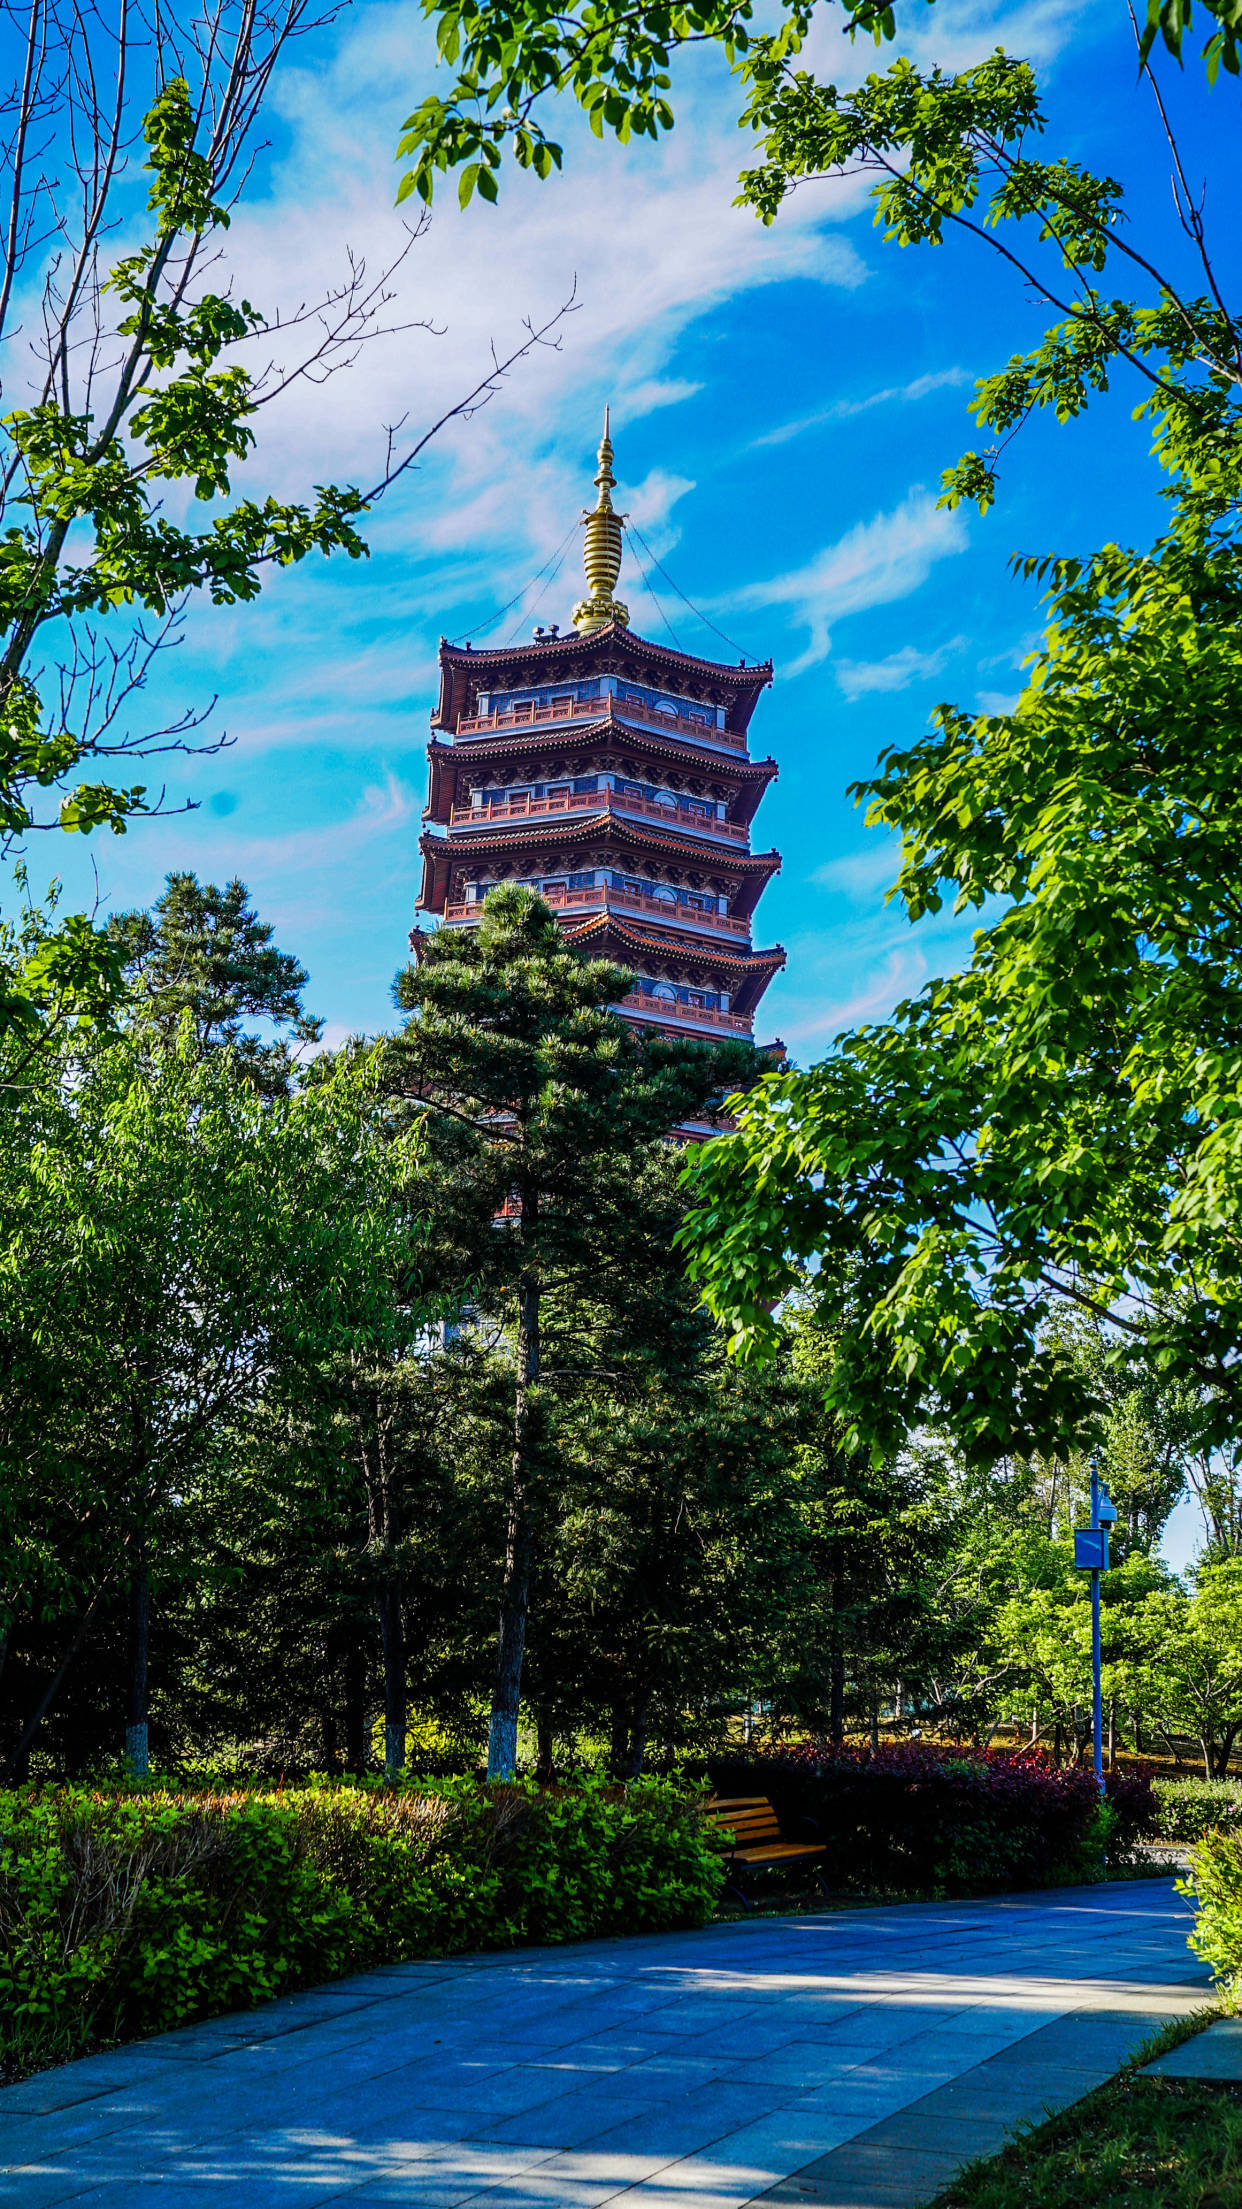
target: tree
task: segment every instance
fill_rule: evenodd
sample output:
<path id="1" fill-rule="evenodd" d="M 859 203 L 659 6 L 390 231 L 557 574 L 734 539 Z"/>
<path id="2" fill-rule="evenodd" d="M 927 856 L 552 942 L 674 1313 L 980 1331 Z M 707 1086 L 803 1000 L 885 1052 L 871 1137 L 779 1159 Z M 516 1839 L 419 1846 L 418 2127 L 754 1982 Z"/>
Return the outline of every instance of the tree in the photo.
<path id="1" fill-rule="evenodd" d="M 803 1294 L 792 1302 L 780 1355 L 788 1355 L 801 1398 L 800 1439 L 792 1461 L 792 1502 L 799 1529 L 801 1599 L 792 1605 L 783 1684 L 774 1693 L 779 1708 L 823 1730 L 839 1748 L 848 1722 L 867 1725 L 875 1739 L 881 1704 L 896 1698 L 934 1707 L 969 1726 L 974 1715 L 941 1685 L 963 1648 L 962 1623 L 945 1597 L 952 1574 L 952 1532 L 937 1464 L 931 1453 L 907 1446 L 887 1459 L 874 1459 L 852 1442 L 831 1401 L 830 1378 L 844 1352 L 842 1341 L 821 1325 L 814 1302 Z"/>
<path id="2" fill-rule="evenodd" d="M 490 1776 L 511 1776 L 515 1761 L 532 1558 L 532 1513 L 546 1484 L 551 1390 L 571 1388 L 595 1369 L 594 1343 L 572 1327 L 572 1314 L 590 1300 L 615 1310 L 641 1294 L 645 1274 L 634 1262 L 636 1238 L 650 1258 L 653 1230 L 635 1206 L 635 1175 L 647 1150 L 720 1099 L 732 1080 L 753 1074 L 756 1055 L 747 1047 L 640 1042 L 610 1008 L 630 987 L 627 973 L 604 961 L 588 961 L 564 938 L 552 909 L 527 890 L 504 888 L 491 893 L 477 930 L 437 932 L 398 984 L 399 1001 L 414 1015 L 392 1046 L 394 1077 L 424 1134 L 430 1168 L 425 1264 L 439 1285 L 456 1275 L 478 1313 L 496 1320 L 512 1362 L 512 1456 L 488 1758 Z M 543 1339 L 549 1291 L 561 1293 L 570 1319 L 549 1362 Z"/>
<path id="3" fill-rule="evenodd" d="M 611 8 L 594 0 L 570 8 L 545 0 L 422 0 L 423 12 L 436 23 L 438 59 L 457 73 L 445 95 L 429 94 L 405 121 L 397 157 L 414 159 L 397 195 L 431 201 L 438 177 L 458 170 L 462 205 L 476 192 L 494 204 L 504 152 L 543 179 L 561 167 L 564 148 L 544 130 L 541 111 L 551 99 L 568 95 L 585 111 L 596 136 L 656 139 L 675 124 L 669 64 L 683 47 L 719 46 L 745 91 L 740 123 L 760 133 L 764 166 L 743 173 L 741 200 L 768 219 L 788 189 L 832 165 L 824 156 L 824 128 L 849 130 L 854 96 L 793 66 L 818 18 L 836 18 L 849 41 L 869 33 L 877 46 L 895 39 L 913 10 L 893 0 L 791 0 L 773 28 L 755 30 L 755 0 L 684 0 L 638 8 Z M 1237 0 L 1203 0 L 1205 12 L 1220 24 L 1203 51 L 1209 84 L 1222 66 L 1235 75 L 1242 64 L 1242 17 Z M 1141 64 L 1146 67 L 1157 39 L 1180 61 L 1192 0 L 1148 0 L 1148 24 L 1134 32 Z M 954 220 L 968 203 L 961 164 L 930 162 L 922 182 L 932 203 Z M 907 118 L 908 142 L 918 157 L 936 135 L 936 94 L 945 84 L 937 71 L 930 100 Z M 1072 165 L 1063 165 L 1060 186 L 1072 199 L 1077 181 Z"/>
<path id="4" fill-rule="evenodd" d="M 361 516 L 405 471 L 441 422 L 404 444 L 389 434 L 370 487 L 319 485 L 305 501 L 232 493 L 231 475 L 254 455 L 259 414 L 305 375 L 320 381 L 386 327 L 393 268 L 374 274 L 355 258 L 329 295 L 274 318 L 238 295 L 220 268 L 230 217 L 251 170 L 254 131 L 273 77 L 291 42 L 331 20 L 301 0 L 175 1 L 152 17 L 129 10 L 116 18 L 36 0 L 20 20 L 0 163 L 0 335 L 29 347 L 29 392 L 9 395 L 0 435 L 0 842 L 9 851 L 40 830 L 124 832 L 132 818 L 162 805 L 142 781 L 113 781 L 135 763 L 193 747 L 204 716 L 192 709 L 162 727 L 141 721 L 141 693 L 195 594 L 222 606 L 254 600 L 268 571 L 320 553 L 362 557 Z M 113 945 L 82 914 L 63 916 L 28 947 L 19 925 L 0 941 L 0 1028 L 15 1026 L 35 1049 L 44 1030 L 106 1008 L 120 983 Z M 531 329 L 441 421 L 481 405 L 510 365 L 548 333 Z M 131 167 L 141 148 L 147 206 L 137 209 Z"/>
<path id="5" fill-rule="evenodd" d="M 229 1050 L 234 1065 L 264 1090 L 288 1089 L 294 1058 L 289 1040 L 267 1040 L 244 1024 L 256 1019 L 290 1031 L 293 1044 L 305 1048 L 322 1038 L 323 1021 L 304 1012 L 303 993 L 308 976 L 296 958 L 274 947 L 274 928 L 255 913 L 245 885 L 236 877 L 222 890 L 213 884 L 200 885 L 192 871 L 171 874 L 153 908 L 120 914 L 109 921 L 106 935 L 122 949 L 130 1021 L 151 1032 L 166 1049 L 175 1039 L 184 1015 L 189 1014 L 199 1050 Z"/>
<path id="6" fill-rule="evenodd" d="M 904 841 L 898 892 L 913 920 L 951 899 L 989 911 L 968 969 L 851 1038 L 819 1069 L 764 1080 L 738 1108 L 738 1131 L 700 1153 L 692 1234 L 699 1279 L 739 1350 L 776 1348 L 774 1308 L 812 1257 L 825 1318 L 848 1346 L 833 1375 L 836 1408 L 883 1459 L 923 1417 L 949 1429 L 979 1462 L 1032 1445 L 1063 1454 L 1081 1439 L 1097 1395 L 1050 1347 L 1049 1318 L 1066 1300 L 1097 1316 L 1122 1359 L 1129 1347 L 1186 1388 L 1202 1450 L 1221 1446 L 1238 1426 L 1237 1132 L 1242 1094 L 1237 953 L 1239 820 L 1229 738 L 1240 700 L 1238 499 L 1242 484 L 1242 323 L 1225 302 L 1201 209 L 1170 131 L 1174 191 L 1187 241 L 1188 277 L 1130 234 L 1120 184 L 1064 157 L 1035 158 L 1046 121 L 1030 66 L 1001 52 L 958 74 L 918 69 L 905 54 L 848 93 L 795 65 L 813 10 L 794 6 L 774 31 L 755 34 L 747 7 L 556 14 L 541 0 L 500 8 L 430 0 L 457 84 L 411 116 L 406 143 L 421 193 L 447 168 L 492 193 L 504 146 L 544 173 L 556 160 L 536 115 L 547 94 L 565 90 L 619 137 L 670 127 L 667 59 L 679 44 L 717 40 L 743 77 L 761 159 L 742 176 L 742 199 L 771 221 L 790 190 L 823 175 L 873 174 L 878 218 L 894 243 L 934 245 L 955 225 L 998 252 L 1056 317 L 1041 343 L 978 385 L 974 411 L 1000 443 L 946 472 L 944 501 L 992 502 L 1000 448 L 1035 408 L 1081 414 L 1123 369 L 1134 379 L 1170 486 L 1172 527 L 1149 553 L 1107 544 L 1096 556 L 1019 563 L 1052 583 L 1052 627 L 1015 714 L 974 716 L 943 708 L 926 740 L 888 754 L 862 796 L 870 819 Z M 1188 10 L 1154 7 L 1139 58 L 1156 101 L 1152 39 L 1179 50 Z M 1238 20 L 1232 0 L 1218 8 L 1208 68 L 1236 66 Z M 895 36 L 900 10 L 844 7 L 845 28 Z"/>
<path id="7" fill-rule="evenodd" d="M 1086 1376 L 1055 1356 L 1048 1320 L 1064 1301 L 1096 1316 L 1122 1364 L 1133 1353 L 1192 1392 L 1195 1441 L 1205 1447 L 1228 1440 L 1239 1420 L 1238 1128 L 1242 1089 L 1237 853 L 1242 826 L 1225 732 L 1242 704 L 1242 577 L 1222 525 L 1202 548 L 1172 538 L 1146 558 L 1108 551 L 1058 592 L 1057 624 L 1013 716 L 942 716 L 940 733 L 887 763 L 873 790 L 876 815 L 902 828 L 906 854 L 900 889 L 913 916 L 939 905 L 946 879 L 964 901 L 998 900 L 966 969 L 899 1008 L 891 1021 L 842 1039 L 836 1054 L 809 1074 L 769 1079 L 738 1107 L 739 1128 L 700 1157 L 697 1264 L 714 1306 L 745 1345 L 769 1333 L 765 1307 L 813 1250 L 822 1262 L 815 1286 L 827 1309 L 849 1312 L 858 1349 L 844 1385 L 877 1439 L 886 1443 L 926 1413 L 980 1458 L 1022 1448 L 1072 1449 L 1097 1398 Z"/>
<path id="8" fill-rule="evenodd" d="M 369 1769 L 374 1710 L 383 1710 L 384 1768 L 393 1778 L 408 1761 L 403 1725 L 410 1709 L 468 1740 L 486 1675 L 495 1571 L 495 1529 L 503 1492 L 498 1470 L 508 1424 L 503 1378 L 485 1353 L 463 1338 L 448 1350 L 387 1358 L 340 1350 L 310 1368 L 285 1366 L 241 1418 L 223 1431 L 178 1514 L 178 1538 L 195 1567 L 174 1590 L 170 1618 L 183 1652 L 163 1683 L 163 1725 L 188 1744 L 266 1771 Z"/>
<path id="9" fill-rule="evenodd" d="M 372 1064 L 345 1065 L 295 1096 L 263 1099 L 224 1054 L 200 1054 L 189 1014 L 172 1048 L 155 1053 L 117 1035 L 44 1076 L 22 1126 L 0 1115 L 8 1147 L 0 1196 L 6 1213 L 3 1263 L 10 1451 L 4 1487 L 18 1530 L 4 1562 L 6 1634 L 49 1620 L 69 1639 L 49 1678 L 12 1676 L 17 1702 L 8 1770 L 19 1767 L 100 1607 L 115 1586 L 128 1590 L 130 1609 L 126 1738 L 132 1768 L 147 1769 L 151 1606 L 180 1504 L 218 1433 L 289 1367 L 305 1369 L 342 1348 L 382 1346 L 418 1322 L 397 1296 L 409 1226 L 402 1191 L 409 1145 L 378 1129 Z M 21 1147 L 37 1117 L 40 1133 L 33 1148 Z"/>
<path id="10" fill-rule="evenodd" d="M 1167 1729 L 1186 1730 L 1199 1741 L 1206 1779 L 1224 1778 L 1242 1722 L 1242 1560 L 1232 1558 L 1200 1565 L 1190 1592 L 1176 1584 L 1151 1592 L 1130 1623 L 1128 1677 L 1130 1689 Z"/>
<path id="11" fill-rule="evenodd" d="M 1052 624 L 1015 712 L 977 717 L 943 707 L 928 738 L 888 755 L 859 796 L 904 846 L 897 891 L 914 921 L 944 903 L 989 908 L 966 969 L 899 1007 L 890 1021 L 843 1038 L 824 1066 L 761 1086 L 739 1110 L 739 1130 L 701 1158 L 696 1263 L 710 1300 L 743 1349 L 771 1338 L 767 1310 L 812 1252 L 822 1261 L 816 1290 L 855 1348 L 837 1400 L 880 1451 L 926 1415 L 979 1462 L 1036 1446 L 1062 1456 L 1082 1441 L 1102 1402 L 1089 1374 L 1056 1356 L 1051 1317 L 1066 1303 L 1094 1316 L 1121 1375 L 1133 1361 L 1183 1390 L 1186 1453 L 1214 1451 L 1237 1431 L 1240 1322 L 1236 1153 L 1242 1085 L 1237 791 L 1223 734 L 1242 703 L 1242 551 L 1237 534 L 1242 325 L 1224 306 L 1201 228 L 1189 227 L 1210 288 L 1196 300 L 1161 280 L 1155 305 L 1099 301 L 1088 276 L 1114 256 L 1117 189 L 1025 160 L 1021 133 L 1036 116 L 1018 66 L 997 60 L 990 73 L 932 86 L 910 169 L 878 187 L 893 235 L 934 242 L 953 202 L 973 204 L 988 146 L 998 175 L 986 221 L 1036 215 L 1082 292 L 1039 349 L 979 387 L 981 418 L 1006 432 L 1035 404 L 1080 411 L 1122 357 L 1145 379 L 1157 455 L 1170 478 L 1171 528 L 1148 553 L 1108 545 L 1092 558 L 1022 563 L 1052 581 Z M 913 134 L 921 94 L 896 68 L 866 87 L 848 125 L 861 152 L 884 129 L 889 167 Z M 990 469 L 972 455 L 947 480 L 946 497 L 991 497 Z"/>

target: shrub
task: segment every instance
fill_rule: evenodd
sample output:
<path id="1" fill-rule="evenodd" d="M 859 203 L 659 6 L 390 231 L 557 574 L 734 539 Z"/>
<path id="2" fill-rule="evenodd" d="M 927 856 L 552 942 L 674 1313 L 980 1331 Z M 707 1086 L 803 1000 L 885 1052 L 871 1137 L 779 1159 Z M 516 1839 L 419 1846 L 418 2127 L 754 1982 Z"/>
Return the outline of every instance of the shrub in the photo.
<path id="1" fill-rule="evenodd" d="M 1242 1786 L 1227 1780 L 1162 1780 L 1155 1783 L 1158 1811 L 1157 1830 L 1161 1838 L 1173 1842 L 1195 1843 L 1212 1828 L 1230 1828 L 1242 1826 Z"/>
<path id="2" fill-rule="evenodd" d="M 406 1792 L 322 1784 L 272 1792 L 182 1794 L 98 1789 L 21 1790 L 0 1798 L 0 2053 L 25 2067 L 261 2001 L 283 1991 L 382 1962 L 442 1952 L 702 1924 L 712 1912 L 722 1881 L 721 1860 L 694 1803 L 665 1781 L 646 1780 L 622 1789 L 598 1781 L 557 1792 L 450 1780 Z"/>
<path id="3" fill-rule="evenodd" d="M 1242 1828 L 1207 1831 L 1193 1848 L 1189 1875 L 1178 1888 L 1196 1902 L 1196 1921 L 1189 1945 L 1209 1965 L 1236 2001 L 1242 1990 Z"/>
<path id="4" fill-rule="evenodd" d="M 1159 1801 L 1152 1769 L 1146 1765 L 1108 1772 L 1105 1776 L 1105 1798 L 1112 1819 L 1108 1845 L 1111 1854 L 1123 1855 L 1138 1842 L 1156 1836 L 1159 1824 Z"/>
<path id="5" fill-rule="evenodd" d="M 767 1793 L 789 1837 L 819 1837 L 827 1848 L 827 1876 L 837 1885 L 946 1895 L 1073 1882 L 1100 1877 L 1104 1847 L 1126 1846 L 1154 1818 L 1154 1799 L 1144 1775 L 1112 1784 L 1112 1808 L 1102 1810 L 1092 1771 L 1058 1769 L 1038 1752 L 984 1751 L 914 1743 L 835 1751 L 821 1745 L 710 1760 L 710 1780 L 721 1794 Z"/>

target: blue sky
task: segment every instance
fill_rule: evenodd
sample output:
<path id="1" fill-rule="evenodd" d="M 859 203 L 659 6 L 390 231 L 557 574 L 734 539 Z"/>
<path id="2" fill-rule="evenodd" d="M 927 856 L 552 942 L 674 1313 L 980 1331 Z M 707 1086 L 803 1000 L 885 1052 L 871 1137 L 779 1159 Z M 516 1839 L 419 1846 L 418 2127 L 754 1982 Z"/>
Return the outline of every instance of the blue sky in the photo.
<path id="1" fill-rule="evenodd" d="M 168 762 L 169 793 L 202 809 L 82 847 L 39 845 L 33 863 L 62 866 L 76 894 L 93 859 L 106 905 L 148 901 L 172 865 L 219 879 L 237 870 L 311 975 L 309 999 L 335 1033 L 381 1026 L 413 913 L 425 742 L 438 634 L 505 640 L 539 619 L 565 619 L 580 586 L 573 555 L 550 593 L 488 633 L 485 619 L 543 565 L 588 496 L 602 403 L 612 399 L 620 495 L 685 592 L 749 652 L 777 663 L 754 733 L 782 768 L 755 826 L 785 861 L 761 908 L 759 936 L 789 948 L 763 1022 L 806 1061 L 846 1022 L 876 1014 L 962 950 L 962 923 L 911 928 L 884 899 L 892 859 L 845 795 L 886 744 L 914 739 L 941 696 L 967 704 L 1012 696 L 1039 620 L 1038 595 L 1006 573 L 1011 551 L 1082 550 L 1110 535 L 1144 537 L 1159 525 L 1157 479 L 1121 388 L 1082 427 L 1035 422 L 1008 453 L 998 509 L 988 518 L 934 511 L 939 469 L 977 439 L 966 409 L 971 379 L 1038 335 L 1046 316 L 978 245 L 901 252 L 882 243 L 857 185 L 812 187 L 767 231 L 728 203 L 745 143 L 734 128 L 735 86 L 713 56 L 680 71 L 681 122 L 661 148 L 600 146 L 566 113 L 566 174 L 544 186 L 514 172 L 495 211 L 476 205 L 461 217 L 449 192 L 401 271 L 392 318 L 433 323 L 377 342 L 325 386 L 302 385 L 265 417 L 245 487 L 295 495 L 324 478 L 359 481 L 374 466 L 385 424 L 404 414 L 419 427 L 468 388 L 497 344 L 578 288 L 559 346 L 521 365 L 489 408 L 430 448 L 425 464 L 372 518 L 368 563 L 317 562 L 277 578 L 256 607 L 192 610 L 184 645 L 151 694 L 152 715 L 219 694 L 215 723 L 236 741 L 217 758 Z M 400 234 L 392 150 L 403 113 L 431 81 L 425 32 L 411 7 L 361 0 L 278 81 L 272 145 L 228 242 L 241 287 L 259 303 L 290 305 L 339 274 L 348 246 L 378 265 Z M 1060 5 L 962 6 L 911 13 L 926 53 L 959 64 L 1003 39 L 1040 63 L 1055 144 L 1128 182 L 1144 233 L 1178 253 L 1155 114 L 1136 80 L 1123 5 Z M 1186 133 L 1190 171 L 1213 170 L 1209 218 L 1236 197 L 1237 87 L 1161 71 Z M 629 561 L 622 583 L 639 630 L 668 635 Z M 675 603 L 666 608 L 687 649 L 724 650 Z M 847 69 L 873 65 L 871 45 L 843 50 Z"/>
<path id="2" fill-rule="evenodd" d="M 773 656 L 778 678 L 754 722 L 755 745 L 781 762 L 755 829 L 785 860 L 761 907 L 757 940 L 789 949 L 760 1021 L 805 1063 L 846 1023 L 876 1015 L 962 953 L 967 925 L 947 919 L 912 930 L 884 897 L 893 859 L 845 795 L 886 744 L 912 741 L 942 696 L 967 705 L 1012 698 L 1039 623 L 1038 595 L 1006 571 L 1011 552 L 1082 551 L 1109 537 L 1145 539 L 1159 526 L 1158 482 L 1126 382 L 1081 425 L 1032 424 L 1007 455 L 998 507 L 988 519 L 935 512 L 938 472 L 978 438 L 966 410 L 972 379 L 1036 338 L 1048 317 L 980 245 L 902 252 L 883 243 L 857 184 L 817 186 L 799 195 L 770 231 L 729 204 L 746 143 L 735 130 L 736 91 L 722 62 L 697 55 L 679 73 L 680 123 L 661 147 L 598 145 L 567 111 L 565 174 L 548 184 L 507 174 L 498 211 L 445 198 L 400 272 L 392 319 L 428 324 L 377 341 L 324 386 L 300 385 L 266 417 L 243 487 L 296 497 L 313 482 L 370 477 L 389 421 L 423 426 L 472 385 L 497 346 L 578 289 L 558 343 L 519 366 L 490 407 L 443 438 L 371 522 L 369 563 L 317 563 L 276 578 L 257 607 L 191 610 L 184 645 L 151 691 L 151 717 L 219 695 L 215 721 L 235 742 L 217 757 L 167 763 L 170 800 L 197 799 L 193 815 L 140 825 L 124 839 L 33 852 L 33 878 L 60 865 L 75 904 L 97 883 L 106 908 L 149 901 L 174 865 L 220 880 L 237 871 L 311 975 L 308 999 L 335 1035 L 384 1026 L 412 915 L 437 636 L 507 641 L 537 620 L 566 619 L 580 582 L 573 553 L 552 591 L 489 631 L 485 622 L 545 562 L 588 497 L 602 406 L 611 399 L 620 496 L 685 592 L 753 657 Z M 359 0 L 277 80 L 270 149 L 227 241 L 240 289 L 262 305 L 289 307 L 339 276 L 348 246 L 378 267 L 401 238 L 392 154 L 402 117 L 432 82 L 428 36 L 412 5 Z M 923 56 L 961 65 L 1002 41 L 1040 66 L 1053 146 L 1125 181 L 1137 236 L 1186 270 L 1156 113 L 1136 78 L 1124 0 L 1038 0 L 1013 6 L 941 2 L 909 13 Z M 1237 274 L 1237 86 L 1226 78 L 1208 95 L 1197 63 L 1160 66 L 1191 175 L 1211 174 L 1207 210 L 1228 282 Z M 844 76 L 876 65 L 872 47 L 845 48 L 832 30 L 815 57 Z M 668 637 L 629 560 L 620 586 L 641 632 Z M 676 637 L 692 652 L 724 650 L 673 602 Z"/>

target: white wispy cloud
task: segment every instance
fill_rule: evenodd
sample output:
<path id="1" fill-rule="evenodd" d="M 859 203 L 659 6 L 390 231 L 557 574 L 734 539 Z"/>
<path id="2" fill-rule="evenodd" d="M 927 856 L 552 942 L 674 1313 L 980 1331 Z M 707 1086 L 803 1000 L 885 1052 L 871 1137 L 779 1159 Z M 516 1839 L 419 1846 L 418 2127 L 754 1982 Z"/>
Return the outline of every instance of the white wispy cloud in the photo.
<path id="1" fill-rule="evenodd" d="M 891 887 L 896 878 L 900 862 L 900 839 L 895 836 L 876 837 L 864 850 L 840 855 L 816 868 L 810 878 L 814 883 L 846 898 L 853 903 L 873 908 Z"/>
<path id="2" fill-rule="evenodd" d="M 521 332 L 524 317 L 540 322 L 577 287 L 577 308 L 560 327 L 559 348 L 540 348 L 483 413 L 449 429 L 429 452 L 416 491 L 439 548 L 473 547 L 486 532 L 494 544 L 551 549 L 583 492 L 580 473 L 567 459 L 592 447 L 604 399 L 614 403 L 614 428 L 694 394 L 695 379 L 669 371 L 678 338 L 710 305 L 793 276 L 852 289 L 865 280 L 865 265 L 837 225 L 859 205 L 858 186 L 843 182 L 768 230 L 733 205 L 739 156 L 736 83 L 716 56 L 683 70 L 678 128 L 658 145 L 597 143 L 569 102 L 547 118 L 566 141 L 566 173 L 547 184 L 510 166 L 497 207 L 458 208 L 450 179 L 399 277 L 391 320 L 426 316 L 438 332 L 412 330 L 363 347 L 344 384 L 299 385 L 264 426 L 263 469 L 295 483 L 328 452 L 337 477 L 361 478 L 376 463 L 382 425 L 405 417 L 418 430 L 458 399 Z M 339 278 L 345 242 L 376 270 L 398 250 L 406 232 L 393 200 L 400 171 L 391 158 L 403 113 L 436 80 L 426 27 L 403 5 L 370 5 L 319 68 L 288 71 L 274 91 L 290 144 L 269 198 L 239 210 L 229 237 L 229 255 L 248 297 L 287 309 Z"/>
<path id="3" fill-rule="evenodd" d="M 777 426 L 754 439 L 752 449 L 776 447 L 824 424 L 853 418 L 881 406 L 912 403 L 940 389 L 960 386 L 973 382 L 973 377 L 963 367 L 953 367 L 925 374 L 903 385 L 885 387 L 856 398 L 841 398 L 810 414 Z"/>
<path id="4" fill-rule="evenodd" d="M 931 652 L 925 652 L 909 645 L 901 647 L 878 661 L 869 662 L 838 659 L 834 661 L 834 672 L 839 686 L 846 697 L 852 700 L 864 694 L 899 692 L 919 678 L 928 679 L 938 674 L 947 662 L 966 647 L 968 640 L 961 634 Z"/>
<path id="5" fill-rule="evenodd" d="M 859 524 L 797 569 L 769 580 L 745 585 L 732 594 L 733 606 L 783 608 L 810 633 L 805 651 L 783 671 L 789 678 L 824 660 L 832 652 L 831 623 L 848 615 L 907 596 L 923 583 L 935 562 L 966 550 L 966 526 L 960 510 L 940 510 L 927 492 L 915 487 L 897 509 Z"/>

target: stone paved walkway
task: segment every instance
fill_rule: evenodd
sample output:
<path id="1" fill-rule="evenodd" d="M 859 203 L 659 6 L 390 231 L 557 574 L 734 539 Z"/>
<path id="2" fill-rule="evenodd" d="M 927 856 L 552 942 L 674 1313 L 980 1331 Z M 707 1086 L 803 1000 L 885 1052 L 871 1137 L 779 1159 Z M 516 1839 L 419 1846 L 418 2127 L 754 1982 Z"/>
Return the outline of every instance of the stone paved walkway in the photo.
<path id="1" fill-rule="evenodd" d="M 968 1904 L 921 1905 L 714 1926 L 704 1932 L 397 1966 L 87 2060 L 0 2092 L 0 2200 L 33 2209 L 64 2202 L 91 2209 L 289 2209 L 331 2202 L 490 2209 L 736 2209 L 755 2201 L 819 2203 L 834 2209 L 902 2209 L 933 2194 L 965 2157 L 990 2150 L 1015 2123 L 1072 2100 L 1108 2076 L 1155 2025 L 1203 2001 L 1208 1979 L 1185 1947 L 1190 1913 L 1166 1881 L 1148 1881 Z"/>

